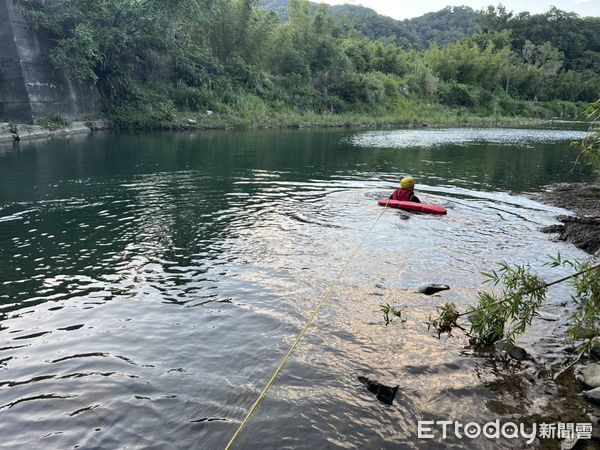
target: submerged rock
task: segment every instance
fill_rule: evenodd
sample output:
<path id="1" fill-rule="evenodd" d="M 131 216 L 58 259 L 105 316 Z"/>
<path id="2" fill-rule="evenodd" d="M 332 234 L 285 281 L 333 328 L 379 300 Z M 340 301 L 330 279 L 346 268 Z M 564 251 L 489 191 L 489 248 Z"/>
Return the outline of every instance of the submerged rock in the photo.
<path id="1" fill-rule="evenodd" d="M 375 394 L 378 400 L 388 405 L 392 405 L 396 394 L 399 388 L 399 384 L 394 387 L 387 386 L 363 376 L 359 376 L 358 379 L 360 382 L 366 385 L 368 390 L 372 393 Z"/>
<path id="2" fill-rule="evenodd" d="M 587 391 L 583 392 L 583 397 L 587 400 L 594 403 L 600 404 L 600 387 Z"/>
<path id="3" fill-rule="evenodd" d="M 533 361 L 533 359 L 529 353 L 524 349 L 515 345 L 512 345 L 505 343 L 500 342 L 495 345 L 496 350 L 510 357 L 515 360 L 520 361 L 528 360 Z"/>
<path id="4" fill-rule="evenodd" d="M 555 315 L 549 313 L 543 312 L 539 312 L 537 315 L 538 318 L 545 321 L 558 321 L 559 319 L 559 317 Z"/>
<path id="5" fill-rule="evenodd" d="M 425 295 L 432 295 L 438 292 L 451 289 L 450 288 L 450 286 L 443 284 L 431 284 L 429 285 L 423 286 L 418 289 L 418 293 L 419 292 Z"/>
<path id="6" fill-rule="evenodd" d="M 596 388 L 600 387 L 600 364 L 593 363 L 585 366 L 576 370 L 575 376 L 578 381 L 588 387 L 592 388 Z"/>
<path id="7" fill-rule="evenodd" d="M 590 352 L 591 356 L 592 356 L 597 359 L 600 359 L 600 337 L 596 336 L 598 337 L 594 337 L 591 341 Z"/>

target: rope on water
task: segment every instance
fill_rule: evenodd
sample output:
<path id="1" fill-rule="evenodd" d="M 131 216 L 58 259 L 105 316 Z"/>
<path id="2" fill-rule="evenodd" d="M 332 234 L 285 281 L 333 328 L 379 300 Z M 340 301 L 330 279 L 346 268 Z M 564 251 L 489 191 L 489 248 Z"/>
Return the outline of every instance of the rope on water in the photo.
<path id="1" fill-rule="evenodd" d="M 387 208 L 383 208 L 376 220 L 361 239 L 351 255 L 344 265 L 334 281 L 325 294 L 323 298 L 317 306 L 296 338 L 289 350 L 280 363 L 258 397 L 252 405 L 241 423 L 227 445 L 226 450 L 231 449 L 237 439 L 264 398 L 268 390 L 274 383 L 282 370 L 288 362 L 292 354 L 323 307 L 331 297 L 336 286 L 348 267 L 353 258 L 354 258 L 368 236 L 378 223 Z M 389 199 L 384 206 L 388 207 Z"/>

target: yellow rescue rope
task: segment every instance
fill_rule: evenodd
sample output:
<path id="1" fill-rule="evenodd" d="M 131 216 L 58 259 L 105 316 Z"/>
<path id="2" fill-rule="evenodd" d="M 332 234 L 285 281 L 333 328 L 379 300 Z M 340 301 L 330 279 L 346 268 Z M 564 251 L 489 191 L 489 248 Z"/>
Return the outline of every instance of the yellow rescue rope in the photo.
<path id="1" fill-rule="evenodd" d="M 284 357 L 254 403 L 252 405 L 241 423 L 227 445 L 225 450 L 230 450 L 239 436 L 262 401 L 270 387 L 272 386 L 282 370 L 288 362 L 292 354 L 299 344 L 302 339 L 322 308 L 331 297 L 336 286 L 348 267 L 351 261 L 356 255 L 366 239 L 381 218 L 386 209 L 384 207 L 373 224 L 365 234 L 360 241 L 336 278 L 333 283 L 326 292 L 323 298 L 311 315 L 287 353 Z M 389 200 L 384 206 L 388 206 Z"/>

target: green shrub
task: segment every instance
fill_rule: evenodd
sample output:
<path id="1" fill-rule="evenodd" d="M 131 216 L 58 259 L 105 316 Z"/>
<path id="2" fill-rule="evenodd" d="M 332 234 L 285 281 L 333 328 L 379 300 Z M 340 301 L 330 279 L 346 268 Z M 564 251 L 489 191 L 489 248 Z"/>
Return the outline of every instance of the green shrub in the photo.
<path id="1" fill-rule="evenodd" d="M 273 69 L 277 74 L 284 75 L 298 75 L 302 77 L 306 77 L 310 74 L 310 69 L 301 52 L 292 47 L 283 46 L 285 47 L 276 47 L 271 56 Z"/>
<path id="2" fill-rule="evenodd" d="M 42 117 L 35 120 L 35 124 L 42 127 L 50 130 L 54 130 L 67 127 L 70 125 L 70 121 L 65 117 L 59 113 L 51 116 L 46 117 Z"/>
<path id="3" fill-rule="evenodd" d="M 496 92 L 496 98 L 500 111 L 504 115 L 509 115 L 518 116 L 516 115 L 529 116 L 532 112 L 527 108 L 523 102 L 515 99 L 509 95 L 505 94 L 504 91 L 500 90 Z"/>
<path id="4" fill-rule="evenodd" d="M 170 98 L 178 109 L 185 111 L 192 111 L 197 112 L 204 111 L 208 109 L 215 110 L 216 99 L 214 94 L 206 89 L 191 87 L 184 84 L 177 84 L 170 90 L 169 95 Z"/>
<path id="5" fill-rule="evenodd" d="M 211 87 L 211 80 L 221 75 L 224 70 L 221 64 L 204 49 L 198 48 L 188 49 L 184 50 L 179 50 L 176 54 L 174 61 L 174 75 L 177 82 L 196 87 Z"/>
<path id="6" fill-rule="evenodd" d="M 471 91 L 473 88 L 464 84 L 451 82 L 453 83 L 440 83 L 438 89 L 438 95 L 441 103 L 450 106 L 454 106 L 473 107 L 476 103 L 476 97 Z"/>
<path id="7" fill-rule="evenodd" d="M 431 100 L 436 97 L 440 83 L 438 78 L 429 67 L 419 64 L 413 71 L 413 72 L 403 78 L 402 83 L 408 86 L 410 92 Z"/>
<path id="8" fill-rule="evenodd" d="M 161 128 L 167 125 L 174 120 L 176 111 L 173 103 L 164 92 L 160 89 L 141 88 L 137 86 L 127 95 L 113 102 L 105 112 L 107 116 L 113 123 L 116 127 L 125 128 Z"/>
<path id="9" fill-rule="evenodd" d="M 483 89 L 478 89 L 475 94 L 475 101 L 477 106 L 489 112 L 493 111 L 497 105 L 496 99 L 493 93 L 487 90 Z"/>
<path id="10" fill-rule="evenodd" d="M 579 115 L 582 108 L 573 102 L 557 100 L 552 102 L 547 102 L 548 107 L 551 108 L 552 112 L 554 113 L 553 116 L 557 116 L 562 119 L 569 119 L 573 120 L 578 118 Z"/>

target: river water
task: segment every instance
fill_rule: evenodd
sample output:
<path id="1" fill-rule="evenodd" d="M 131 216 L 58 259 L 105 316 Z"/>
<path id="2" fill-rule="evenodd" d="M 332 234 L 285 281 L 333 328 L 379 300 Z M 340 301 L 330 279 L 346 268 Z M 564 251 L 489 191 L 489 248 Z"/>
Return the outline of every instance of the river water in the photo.
<path id="1" fill-rule="evenodd" d="M 562 338 L 565 319 L 572 310 L 568 287 L 553 287 L 543 314 L 558 321 L 536 320 L 520 342 L 536 361 L 504 364 L 485 354 L 474 354 L 463 334 L 439 338 L 425 323 L 438 305 L 452 300 L 462 309 L 475 301 L 486 271 L 503 261 L 529 264 L 547 281 L 567 273 L 543 266 L 548 254 L 583 259 L 587 255 L 538 231 L 566 211 L 541 204 L 527 197 L 550 183 L 591 180 L 591 175 L 569 144 L 583 135 L 579 130 L 467 129 L 381 131 L 324 130 L 234 131 L 187 133 L 114 133 L 0 147 L 0 445 L 10 448 L 223 448 L 312 312 L 337 279 L 333 295 L 239 437 L 235 448 L 473 448 L 524 447 L 524 440 L 423 440 L 417 438 L 417 420 L 552 422 L 583 417 L 582 405 L 550 380 L 569 351 Z M 448 216 L 418 215 L 377 207 L 377 198 L 387 197 L 407 173 L 416 179 L 420 200 L 448 208 Z M 357 378 L 363 376 L 400 389 L 392 405 L 383 404 Z M 385 325 L 379 309 L 382 302 L 403 307 L 404 322 Z M 416 293 L 419 285 L 444 282 L 452 289 L 431 297 Z M 362 245 L 339 281 L 337 277 L 362 239 Z"/>

